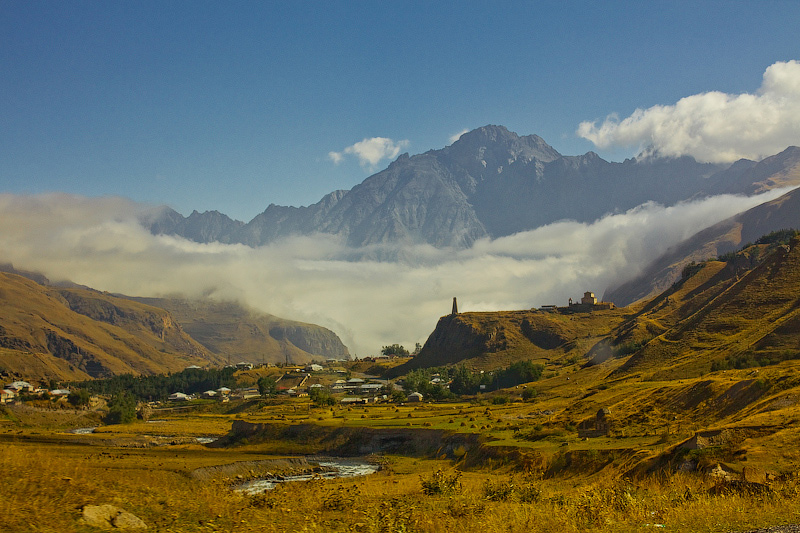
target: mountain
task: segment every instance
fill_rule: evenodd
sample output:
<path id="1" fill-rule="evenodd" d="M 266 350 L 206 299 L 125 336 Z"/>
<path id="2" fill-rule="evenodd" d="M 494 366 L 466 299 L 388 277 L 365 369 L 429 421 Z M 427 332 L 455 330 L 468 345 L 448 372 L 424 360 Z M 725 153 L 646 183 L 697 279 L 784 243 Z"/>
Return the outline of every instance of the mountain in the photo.
<path id="1" fill-rule="evenodd" d="M 702 230 L 688 239 L 671 248 L 645 268 L 640 275 L 619 286 L 608 288 L 602 298 L 624 306 L 664 291 L 680 278 L 682 270 L 687 263 L 702 261 L 732 252 L 768 233 L 789 228 L 800 229 L 800 189 L 795 189 L 772 201 L 767 202 Z M 784 161 L 790 165 L 794 159 L 794 167 L 789 167 L 789 171 L 800 175 L 800 149 L 795 148 L 789 153 L 783 152 L 791 157 Z M 777 176 L 785 175 L 787 171 L 771 174 Z"/>
<path id="2" fill-rule="evenodd" d="M 10 265 L 1 265 L 0 270 L 0 375 L 28 379 L 75 381 L 121 374 L 148 375 L 178 371 L 192 365 L 219 366 L 244 360 L 252 363 L 277 362 L 305 363 L 326 358 L 349 358 L 348 351 L 336 334 L 320 326 L 287 320 L 245 309 L 237 304 L 176 299 L 134 298 L 101 292 L 86 287 L 53 285 L 41 274 L 17 271 Z"/>
<path id="3" fill-rule="evenodd" d="M 711 371 L 769 366 L 800 359 L 800 238 L 795 230 L 765 236 L 738 252 L 725 255 L 724 259 L 695 264 L 684 270 L 682 278 L 661 294 L 626 308 L 566 306 L 547 311 L 534 310 L 453 314 L 442 317 L 416 357 L 391 371 L 396 377 L 414 369 L 459 364 L 478 370 L 492 371 L 522 360 L 539 362 L 552 372 L 579 366 L 586 368 L 611 363 L 605 367 L 608 379 L 635 377 L 647 380 L 676 380 L 701 377 Z"/>
<path id="4" fill-rule="evenodd" d="M 180 298 L 137 298 L 133 300 L 165 309 L 180 323 L 184 330 L 211 352 L 233 363 L 244 361 L 255 363 L 284 363 L 304 364 L 314 360 L 333 359 L 349 359 L 348 349 L 334 332 L 317 325 L 288 320 L 247 309 L 234 302 L 214 302 L 206 300 L 188 300 Z"/>
<path id="5" fill-rule="evenodd" d="M 548 312 L 537 310 L 504 311 L 496 312 L 472 312 L 453 314 L 442 317 L 417 356 L 390 371 L 390 376 L 399 376 L 415 369 L 457 364 L 478 370 L 489 371 L 504 367 L 519 360 L 531 360 L 544 361 L 557 366 L 584 356 L 597 343 L 611 334 L 615 327 L 622 323 L 629 311 L 622 309 L 608 309 L 596 312 L 574 313 L 562 307 L 561 312 Z"/>
<path id="6" fill-rule="evenodd" d="M 747 194 L 782 185 L 800 183 L 800 176 L 787 161 L 797 160 L 800 149 L 794 148 L 763 162 L 741 161 L 729 166 L 700 163 L 690 157 L 629 159 L 621 163 L 607 162 L 592 152 L 579 156 L 563 156 L 536 135 L 519 136 L 502 126 L 487 126 L 468 132 L 448 147 L 412 156 L 404 153 L 384 170 L 373 175 L 349 191 L 335 191 L 308 207 L 271 206 L 245 225 L 217 212 L 193 213 L 186 218 L 168 207 L 142 222 L 152 233 L 178 235 L 200 242 L 242 243 L 256 247 L 288 236 L 321 233 L 339 236 L 353 247 L 379 243 L 425 243 L 440 247 L 467 247 L 480 238 L 501 237 L 564 219 L 591 221 L 611 212 L 623 211 L 649 201 L 671 204 L 690 198 L 725 192 Z"/>
<path id="7" fill-rule="evenodd" d="M 220 364 L 222 360 L 210 352 L 184 332 L 167 311 L 88 289 L 68 289 L 45 286 L 19 275 L 0 272 L 0 367 L 5 373 L 36 379 L 78 380 L 127 373 L 136 374 L 153 374 L 179 370 L 191 365 Z"/>
<path id="8" fill-rule="evenodd" d="M 687 268 L 682 279 L 665 292 L 645 304 L 616 331 L 616 342 L 634 341 L 640 346 L 616 373 L 637 373 L 655 380 L 701 376 L 709 371 L 774 365 L 783 361 L 797 359 L 800 342 L 800 307 L 798 301 L 800 286 L 800 239 L 796 236 L 786 245 L 779 239 L 765 238 L 737 253 L 727 255 L 724 261 L 710 261 Z"/>

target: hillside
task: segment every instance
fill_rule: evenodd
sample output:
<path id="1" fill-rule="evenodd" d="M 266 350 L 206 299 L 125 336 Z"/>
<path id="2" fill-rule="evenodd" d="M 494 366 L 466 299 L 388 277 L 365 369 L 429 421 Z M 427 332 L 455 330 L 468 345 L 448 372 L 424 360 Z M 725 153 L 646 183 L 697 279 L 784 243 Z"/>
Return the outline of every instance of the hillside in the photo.
<path id="1" fill-rule="evenodd" d="M 441 318 L 418 355 L 406 363 L 392 370 L 390 375 L 400 375 L 413 369 L 458 364 L 477 370 L 487 371 L 504 367 L 518 360 L 529 360 L 556 368 L 573 364 L 587 353 L 597 342 L 611 334 L 615 327 L 622 323 L 629 311 L 622 309 L 599 310 L 592 312 L 570 312 L 566 308 L 560 312 L 549 312 L 534 310 L 495 312 L 471 312 L 447 315 Z"/>
<path id="2" fill-rule="evenodd" d="M 231 363 L 242 361 L 254 363 L 284 363 L 303 364 L 316 360 L 349 358 L 348 349 L 334 332 L 320 326 L 288 320 L 247 309 L 233 302 L 218 302 L 191 300 L 176 298 L 133 298 L 134 300 L 166 309 L 181 325 L 186 332 L 211 352 Z"/>
<path id="3" fill-rule="evenodd" d="M 329 358 L 346 359 L 350 354 L 336 334 L 319 326 L 292 321 L 247 310 L 236 304 L 170 299 L 133 298 L 105 293 L 82 287 L 53 286 L 44 276 L 29 272 L 16 273 L 11 265 L 5 265 L 0 273 L 0 375 L 30 379 L 74 381 L 128 373 L 145 375 L 172 372 L 191 366 L 223 365 L 244 360 L 253 363 L 302 363 Z"/>
<path id="4" fill-rule="evenodd" d="M 592 366 L 613 359 L 625 361 L 614 375 L 634 374 L 654 379 L 674 379 L 700 376 L 713 370 L 735 367 L 754 367 L 797 358 L 800 351 L 800 239 L 789 231 L 766 235 L 737 253 L 729 253 L 719 260 L 693 264 L 684 269 L 682 279 L 658 296 L 627 308 L 576 311 L 570 307 L 547 311 L 540 310 L 452 314 L 441 318 L 419 354 L 395 372 L 459 363 L 480 370 L 498 369 L 520 359 L 542 362 L 554 369 L 570 361 Z"/>
<path id="5" fill-rule="evenodd" d="M 654 337 L 637 339 L 644 344 L 618 372 L 637 372 L 658 379 L 671 379 L 700 375 L 716 369 L 757 367 L 797 358 L 800 345 L 800 251 L 799 242 L 796 238 L 788 245 L 754 245 L 726 257 L 727 261 L 712 261 L 687 270 L 685 277 L 672 288 L 644 306 L 636 316 L 624 325 L 626 337 L 646 323 Z"/>
<path id="6" fill-rule="evenodd" d="M 186 334 L 167 311 L 87 289 L 61 289 L 42 285 L 19 275 L 0 272 L 0 366 L 5 374 L 43 379 L 72 380 L 126 373 L 139 374 L 163 373 L 182 369 L 193 364 L 221 363 L 220 359 Z"/>
<path id="7" fill-rule="evenodd" d="M 680 274 L 684 266 L 692 261 L 699 262 L 731 252 L 767 233 L 789 228 L 800 229 L 800 189 L 795 189 L 776 199 L 760 205 L 716 224 L 699 232 L 685 241 L 668 250 L 645 268 L 641 275 L 617 287 L 608 288 L 603 297 L 620 305 L 628 305 L 636 301 L 653 296 L 667 289 L 680 278 Z M 773 175 L 776 180 L 785 174 L 800 175 L 800 164 Z"/>
<path id="8" fill-rule="evenodd" d="M 536 135 L 520 136 L 501 126 L 488 125 L 468 132 L 450 146 L 411 156 L 403 154 L 385 169 L 369 177 L 348 191 L 333 191 L 312 206 L 294 207 L 271 205 L 245 225 L 216 211 L 194 212 L 187 218 L 168 208 L 141 222 L 153 233 L 178 235 L 200 242 L 243 243 L 254 247 L 293 235 L 328 234 L 339 236 L 353 247 L 379 243 L 426 243 L 438 247 L 465 248 L 481 238 L 497 238 L 565 219 L 590 222 L 608 213 L 628 210 L 651 200 L 668 206 L 687 199 L 723 193 L 752 194 L 776 187 L 800 184 L 800 148 L 792 147 L 759 163 L 743 160 L 729 166 L 700 163 L 690 157 L 672 158 L 647 157 L 618 163 L 605 161 L 593 152 L 578 156 L 563 156 Z"/>

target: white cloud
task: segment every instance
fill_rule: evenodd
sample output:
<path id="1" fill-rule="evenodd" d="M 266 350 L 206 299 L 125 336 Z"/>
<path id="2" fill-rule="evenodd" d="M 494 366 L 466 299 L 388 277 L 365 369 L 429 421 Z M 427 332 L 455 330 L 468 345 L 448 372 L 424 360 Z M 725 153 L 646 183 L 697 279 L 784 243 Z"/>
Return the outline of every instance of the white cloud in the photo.
<path id="1" fill-rule="evenodd" d="M 685 97 L 673 105 L 659 105 L 646 109 L 638 109 L 630 116 L 620 121 L 615 114 L 610 115 L 598 126 L 596 122 L 584 121 L 579 126 L 576 134 L 589 140 L 600 148 L 637 146 L 646 150 L 653 149 L 663 156 L 690 155 L 703 162 L 727 163 L 743 158 L 758 160 L 781 151 L 788 146 L 800 144 L 800 62 L 793 60 L 786 62 L 777 62 L 766 69 L 761 87 L 755 94 L 746 93 L 735 95 L 715 91 Z"/>
<path id="2" fill-rule="evenodd" d="M 453 144 L 455 142 L 460 139 L 461 136 L 469 131 L 468 129 L 464 129 L 459 132 L 450 136 L 449 140 L 449 144 Z"/>
<path id="3" fill-rule="evenodd" d="M 403 140 L 395 142 L 391 139 L 383 137 L 375 137 L 367 139 L 367 138 L 346 148 L 341 152 L 329 152 L 328 156 L 335 164 L 339 164 L 343 160 L 346 155 L 352 155 L 356 157 L 364 168 L 374 169 L 383 159 L 394 160 L 400 153 L 404 149 L 409 145 L 409 140 Z"/>
<path id="4" fill-rule="evenodd" d="M 774 190 L 765 196 L 749 198 L 722 196 L 670 207 L 649 204 L 587 224 L 564 221 L 496 240 L 482 240 L 466 251 L 439 250 L 429 246 L 408 247 L 396 255 L 405 259 L 395 262 L 367 260 L 375 250 L 349 248 L 330 235 L 295 238 L 259 248 L 220 244 L 199 244 L 175 237 L 150 235 L 137 220 L 151 208 L 116 198 L 93 199 L 64 195 L 21 196 L 0 194 L 0 262 L 11 262 L 18 268 L 42 272 L 52 280 L 70 280 L 101 290 L 141 296 L 154 296 L 183 293 L 189 296 L 209 295 L 218 299 L 233 299 L 278 316 L 319 324 L 335 331 L 355 355 L 364 356 L 377 353 L 381 346 L 397 342 L 409 346 L 425 341 L 440 316 L 449 313 L 453 296 L 458 298 L 461 311 L 525 309 L 546 304 L 563 304 L 589 290 L 602 294 L 606 287 L 637 275 L 645 263 L 698 230 L 778 195 Z"/>

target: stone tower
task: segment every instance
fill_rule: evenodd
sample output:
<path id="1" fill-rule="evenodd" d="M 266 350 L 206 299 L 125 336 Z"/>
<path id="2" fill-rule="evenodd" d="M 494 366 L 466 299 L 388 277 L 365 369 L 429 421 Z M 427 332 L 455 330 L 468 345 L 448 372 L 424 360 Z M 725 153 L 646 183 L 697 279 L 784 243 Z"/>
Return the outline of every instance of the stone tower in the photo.
<path id="1" fill-rule="evenodd" d="M 453 298 L 452 313 L 450 314 L 454 315 L 458 314 L 457 301 L 456 297 Z"/>

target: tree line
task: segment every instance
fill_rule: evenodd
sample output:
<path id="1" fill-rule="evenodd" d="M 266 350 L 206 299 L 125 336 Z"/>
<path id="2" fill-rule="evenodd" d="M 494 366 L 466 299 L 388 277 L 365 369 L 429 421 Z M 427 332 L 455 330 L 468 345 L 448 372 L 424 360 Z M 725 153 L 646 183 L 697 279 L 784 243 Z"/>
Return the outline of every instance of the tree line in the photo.
<path id="1" fill-rule="evenodd" d="M 419 392 L 426 398 L 437 400 L 447 399 L 459 395 L 471 395 L 481 392 L 489 392 L 539 380 L 544 369 L 543 365 L 534 363 L 530 361 L 518 361 L 505 368 L 489 372 L 483 372 L 472 370 L 462 365 L 451 367 L 428 368 L 415 370 L 406 375 L 404 382 L 404 390 L 408 393 Z M 433 377 L 438 375 L 440 383 L 431 383 Z"/>
<path id="2" fill-rule="evenodd" d="M 127 394 L 140 401 L 165 401 L 173 392 L 182 392 L 188 394 L 195 394 L 224 387 L 233 388 L 237 385 L 234 376 L 236 369 L 232 367 L 225 368 L 197 369 L 188 368 L 180 372 L 163 375 L 139 376 L 124 374 L 103 379 L 70 383 L 70 388 L 84 390 L 94 395 L 119 396 L 123 394 Z"/>

